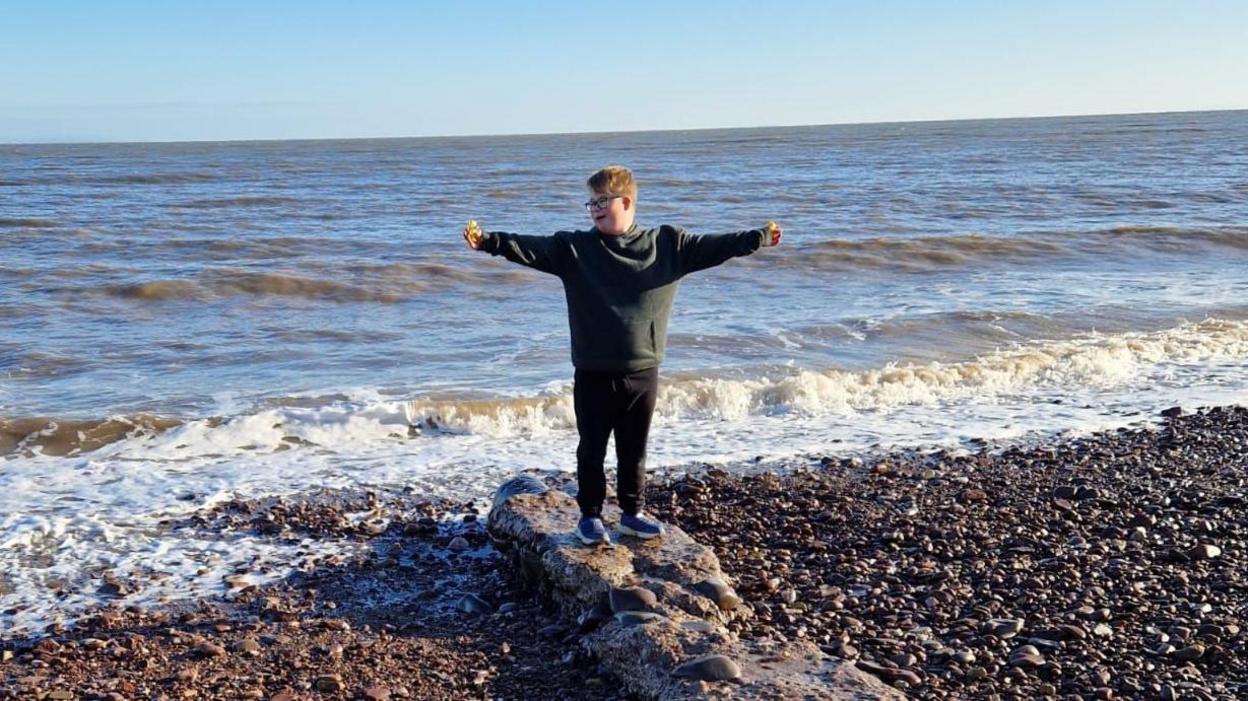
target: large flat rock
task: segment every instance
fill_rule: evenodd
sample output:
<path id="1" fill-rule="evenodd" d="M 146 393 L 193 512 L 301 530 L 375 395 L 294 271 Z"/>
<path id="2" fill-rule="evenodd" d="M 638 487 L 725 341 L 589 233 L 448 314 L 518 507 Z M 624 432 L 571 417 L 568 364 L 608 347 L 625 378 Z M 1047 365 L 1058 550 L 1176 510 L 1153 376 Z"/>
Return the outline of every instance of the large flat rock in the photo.
<path id="1" fill-rule="evenodd" d="M 637 696 L 664 701 L 703 699 L 817 699 L 836 700 L 905 699 L 901 693 L 843 660 L 830 657 L 808 641 L 742 641 L 725 626 L 736 617 L 749 615 L 749 607 L 741 605 L 714 552 L 671 525 L 664 537 L 646 542 L 612 533 L 616 546 L 583 546 L 573 533 L 580 514 L 574 499 L 560 490 L 546 490 L 531 477 L 520 477 L 501 486 L 488 522 L 492 534 L 525 579 L 561 605 L 581 616 L 584 645 Z M 609 524 L 618 522 L 618 511 L 604 513 Z"/>

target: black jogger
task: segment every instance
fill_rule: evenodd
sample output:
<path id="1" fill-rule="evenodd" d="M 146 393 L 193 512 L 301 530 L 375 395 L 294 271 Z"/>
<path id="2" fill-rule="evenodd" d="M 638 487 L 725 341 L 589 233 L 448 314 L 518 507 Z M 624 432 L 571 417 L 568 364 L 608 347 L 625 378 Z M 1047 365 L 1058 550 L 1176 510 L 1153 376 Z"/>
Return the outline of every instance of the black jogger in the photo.
<path id="1" fill-rule="evenodd" d="M 574 378 L 574 407 L 580 441 L 577 449 L 578 503 L 584 516 L 600 517 L 606 491 L 604 464 L 609 436 L 614 432 L 617 458 L 617 496 L 621 509 L 627 513 L 637 513 L 643 505 L 646 445 L 658 387 L 658 367 L 630 372 L 595 372 L 576 370 Z"/>

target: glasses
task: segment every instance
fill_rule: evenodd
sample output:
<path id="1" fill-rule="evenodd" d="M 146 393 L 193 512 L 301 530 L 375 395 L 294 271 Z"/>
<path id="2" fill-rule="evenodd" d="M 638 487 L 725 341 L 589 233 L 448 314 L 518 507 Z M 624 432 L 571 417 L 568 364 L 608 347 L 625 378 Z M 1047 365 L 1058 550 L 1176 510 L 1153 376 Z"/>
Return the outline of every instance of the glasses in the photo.
<path id="1" fill-rule="evenodd" d="M 611 196 L 603 196 L 588 201 L 583 204 L 586 210 L 591 212 L 606 209 L 612 200 L 623 197 L 624 196 L 615 195 Z"/>

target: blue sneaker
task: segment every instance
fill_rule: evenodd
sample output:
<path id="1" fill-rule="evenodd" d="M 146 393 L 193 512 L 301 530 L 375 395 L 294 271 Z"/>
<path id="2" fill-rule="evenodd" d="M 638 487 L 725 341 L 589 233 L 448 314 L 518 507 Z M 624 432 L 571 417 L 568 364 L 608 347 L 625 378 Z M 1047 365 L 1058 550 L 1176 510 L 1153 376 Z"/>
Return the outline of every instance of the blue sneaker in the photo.
<path id="1" fill-rule="evenodd" d="M 659 521 L 648 516 L 641 511 L 636 514 L 622 514 L 619 524 L 620 532 L 643 539 L 649 539 L 661 536 L 665 531 L 664 525 Z"/>
<path id="2" fill-rule="evenodd" d="M 576 530 L 576 534 L 583 543 L 587 545 L 595 545 L 600 544 L 611 545 L 610 537 L 600 517 L 582 517 L 579 522 Z"/>

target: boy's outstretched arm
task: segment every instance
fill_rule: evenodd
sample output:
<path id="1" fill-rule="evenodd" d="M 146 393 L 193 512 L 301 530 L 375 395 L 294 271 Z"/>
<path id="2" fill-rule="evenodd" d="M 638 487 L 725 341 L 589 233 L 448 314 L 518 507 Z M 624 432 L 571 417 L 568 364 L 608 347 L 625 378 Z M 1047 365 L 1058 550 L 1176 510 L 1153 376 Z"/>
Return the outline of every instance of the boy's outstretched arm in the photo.
<path id="1" fill-rule="evenodd" d="M 461 234 L 470 248 L 502 256 L 511 261 L 548 273 L 558 275 L 560 271 L 563 250 L 560 242 L 553 236 L 529 236 L 499 232 L 484 232 L 475 220 L 470 220 Z"/>
<path id="2" fill-rule="evenodd" d="M 696 235 L 681 231 L 678 247 L 683 275 L 716 266 L 734 257 L 747 255 L 762 247 L 776 246 L 780 243 L 782 236 L 782 228 L 774 222 L 770 221 L 761 228 L 721 235 Z"/>

